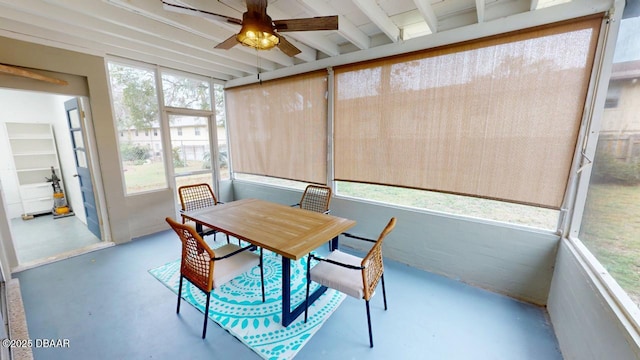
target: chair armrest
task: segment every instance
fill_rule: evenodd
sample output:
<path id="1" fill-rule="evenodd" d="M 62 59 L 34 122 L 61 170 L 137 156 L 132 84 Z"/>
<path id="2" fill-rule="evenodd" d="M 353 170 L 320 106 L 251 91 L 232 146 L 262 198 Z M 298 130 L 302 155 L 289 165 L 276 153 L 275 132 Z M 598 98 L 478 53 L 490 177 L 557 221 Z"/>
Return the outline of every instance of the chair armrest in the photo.
<path id="1" fill-rule="evenodd" d="M 337 261 L 319 257 L 311 254 L 310 257 L 309 262 L 310 264 L 311 259 L 315 259 L 319 261 L 327 262 L 332 264 L 355 270 L 362 270 L 366 268 L 363 266 L 356 266 L 349 264 L 342 263 Z"/>
<path id="2" fill-rule="evenodd" d="M 348 233 L 347 234 L 346 232 L 341 234 L 345 236 L 346 237 L 352 238 L 354 239 L 366 241 L 375 243 L 378 240 L 375 240 L 358 236 Z"/>
<path id="3" fill-rule="evenodd" d="M 250 245 L 245 247 L 244 247 L 226 255 L 220 257 L 216 257 L 210 260 L 215 261 L 216 261 L 228 258 L 237 254 L 255 247 L 255 245 Z"/>

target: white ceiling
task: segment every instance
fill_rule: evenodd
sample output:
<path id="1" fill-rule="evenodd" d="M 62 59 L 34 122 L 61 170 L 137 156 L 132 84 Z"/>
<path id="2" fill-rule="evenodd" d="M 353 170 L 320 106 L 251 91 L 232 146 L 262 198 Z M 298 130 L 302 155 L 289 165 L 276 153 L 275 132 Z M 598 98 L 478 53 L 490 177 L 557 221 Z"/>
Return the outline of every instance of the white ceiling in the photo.
<path id="1" fill-rule="evenodd" d="M 237 26 L 194 16 L 166 11 L 159 0 L 0 0 L 0 35 L 91 54 L 126 58 L 209 76 L 233 85 L 255 81 L 258 70 L 263 80 L 353 62 L 418 50 L 609 10 L 614 5 L 612 0 L 270 0 L 267 11 L 274 20 L 339 14 L 339 31 L 286 32 L 282 34 L 303 52 L 292 59 L 279 50 L 259 51 L 238 45 L 229 50 L 218 50 L 213 47 L 239 30 Z M 244 0 L 172 0 L 177 3 L 240 19 L 245 9 Z"/>

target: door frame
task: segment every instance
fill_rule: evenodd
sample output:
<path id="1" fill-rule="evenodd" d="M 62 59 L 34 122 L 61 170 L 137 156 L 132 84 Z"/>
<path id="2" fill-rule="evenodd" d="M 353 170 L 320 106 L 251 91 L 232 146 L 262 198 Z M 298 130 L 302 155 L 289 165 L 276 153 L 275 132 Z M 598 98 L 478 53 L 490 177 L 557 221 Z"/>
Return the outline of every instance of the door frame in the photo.
<path id="1" fill-rule="evenodd" d="M 99 158 L 91 108 L 91 102 L 89 97 L 84 95 L 72 95 L 63 93 L 49 92 L 45 93 L 52 95 L 60 95 L 78 98 L 85 115 L 82 121 L 82 130 L 85 137 L 87 154 L 87 160 L 90 171 L 94 192 L 102 236 L 102 241 L 95 245 L 95 250 L 113 245 L 111 230 L 107 214 L 106 199 L 102 179 L 95 174 L 100 174 L 99 163 Z M 13 235 L 11 233 L 11 225 L 8 219 L 8 213 L 0 211 L 0 215 L 2 215 L 6 221 L 8 230 L 6 234 L 0 234 L 0 249 L 8 250 L 7 259 L 8 263 L 2 263 L 4 274 L 9 274 L 27 269 L 28 268 L 19 264 L 15 250 Z M 38 91 L 28 89 L 5 87 L 6 90 L 25 91 Z M 0 195 L 0 206 L 6 209 L 6 200 Z M 34 265 L 42 265 L 58 260 L 58 258 L 44 260 L 41 264 Z M 86 252 L 94 251 L 94 247 L 86 249 Z M 63 110 L 64 104 L 60 103 Z M 5 259 L 0 256 L 0 261 Z M 4 279 L 10 279 L 10 277 Z"/>

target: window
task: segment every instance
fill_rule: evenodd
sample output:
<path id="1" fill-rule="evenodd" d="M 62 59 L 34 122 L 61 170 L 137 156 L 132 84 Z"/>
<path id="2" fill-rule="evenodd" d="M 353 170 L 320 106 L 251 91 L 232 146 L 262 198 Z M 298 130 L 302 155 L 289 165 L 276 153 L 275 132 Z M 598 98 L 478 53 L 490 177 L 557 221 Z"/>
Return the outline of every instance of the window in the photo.
<path id="1" fill-rule="evenodd" d="M 155 128 L 153 130 L 153 136 L 158 136 L 158 130 L 159 129 Z"/>
<path id="2" fill-rule="evenodd" d="M 636 304 L 640 304 L 640 238 L 640 148 L 640 48 L 640 17 L 628 17 L 622 19 L 615 51 L 607 100 L 609 100 L 612 88 L 616 91 L 616 107 L 607 101 L 602 118 L 584 212 L 578 237 Z"/>
<path id="3" fill-rule="evenodd" d="M 149 135 L 149 130 L 147 129 L 146 128 L 144 132 L 146 137 L 150 136 Z"/>
<path id="4" fill-rule="evenodd" d="M 195 127 L 194 130 L 195 137 L 196 136 L 200 136 L 201 134 L 201 129 L 199 127 Z"/>
<path id="5" fill-rule="evenodd" d="M 228 123 L 234 172 L 274 177 L 313 183 L 326 183 L 327 173 L 327 100 L 325 96 L 327 89 L 327 77 L 325 73 L 317 72 L 227 90 L 226 95 L 228 117 L 234 120 Z"/>
<path id="6" fill-rule="evenodd" d="M 177 74 L 168 73 L 163 71 L 162 76 L 162 82 L 164 97 L 164 102 L 165 106 L 172 107 L 193 109 L 200 110 L 212 110 L 209 82 L 206 80 L 202 80 Z"/>
<path id="7" fill-rule="evenodd" d="M 154 146 L 150 147 L 147 142 L 137 140 L 139 130 L 148 129 L 155 125 L 159 124 L 159 109 L 154 71 L 146 68 L 122 64 L 109 61 L 108 66 L 116 125 L 119 132 L 127 131 L 128 136 L 119 138 L 119 149 L 126 193 L 129 195 L 147 191 L 167 188 L 167 184 L 165 164 L 162 157 L 162 142 L 161 135 L 153 139 Z M 130 138 L 130 129 L 135 130 L 135 138 Z M 154 152 L 154 148 L 161 150 Z"/>
<path id="8" fill-rule="evenodd" d="M 590 18 L 427 51 L 335 68 L 335 108 L 334 141 L 335 177 L 338 182 L 336 193 L 405 205 L 555 230 L 563 201 L 582 116 L 601 18 Z"/>
<path id="9" fill-rule="evenodd" d="M 341 181 L 397 186 L 492 199 L 556 209 L 562 206 L 584 106 L 601 17 L 482 40 L 414 54 L 335 68 L 335 178 Z"/>
<path id="10" fill-rule="evenodd" d="M 225 100 L 224 93 L 224 87 L 219 84 L 214 84 L 215 119 L 216 127 L 216 132 L 218 143 L 218 156 L 219 176 L 220 180 L 226 180 L 230 179 L 229 164 L 229 158 L 227 141 L 226 120 Z"/>
<path id="11" fill-rule="evenodd" d="M 185 136 L 178 139 L 171 139 L 174 172 L 176 184 L 176 188 L 183 185 L 198 183 L 207 183 L 213 186 L 211 149 L 210 142 L 208 137 L 202 137 L 196 138 L 190 129 L 203 129 L 203 133 L 208 133 L 209 116 L 197 116 L 182 114 L 169 113 L 168 117 L 171 134 L 178 133 L 177 128 L 174 132 L 174 126 L 183 126 L 190 131 L 184 132 Z"/>
<path id="12" fill-rule="evenodd" d="M 178 136 L 182 136 L 183 135 L 183 131 L 182 127 L 179 127 L 176 129 L 177 133 Z"/>

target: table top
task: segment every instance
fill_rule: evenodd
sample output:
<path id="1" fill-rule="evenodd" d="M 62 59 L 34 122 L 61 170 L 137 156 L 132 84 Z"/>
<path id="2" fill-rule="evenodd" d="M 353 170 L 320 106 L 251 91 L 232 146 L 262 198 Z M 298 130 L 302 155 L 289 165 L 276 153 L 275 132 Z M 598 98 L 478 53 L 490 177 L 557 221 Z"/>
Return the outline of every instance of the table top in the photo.
<path id="1" fill-rule="evenodd" d="M 269 250 L 293 260 L 297 260 L 303 257 L 313 250 L 356 225 L 355 221 L 334 216 L 310 211 L 257 199 L 244 199 L 217 205 L 212 207 L 185 212 L 184 217 Z"/>

